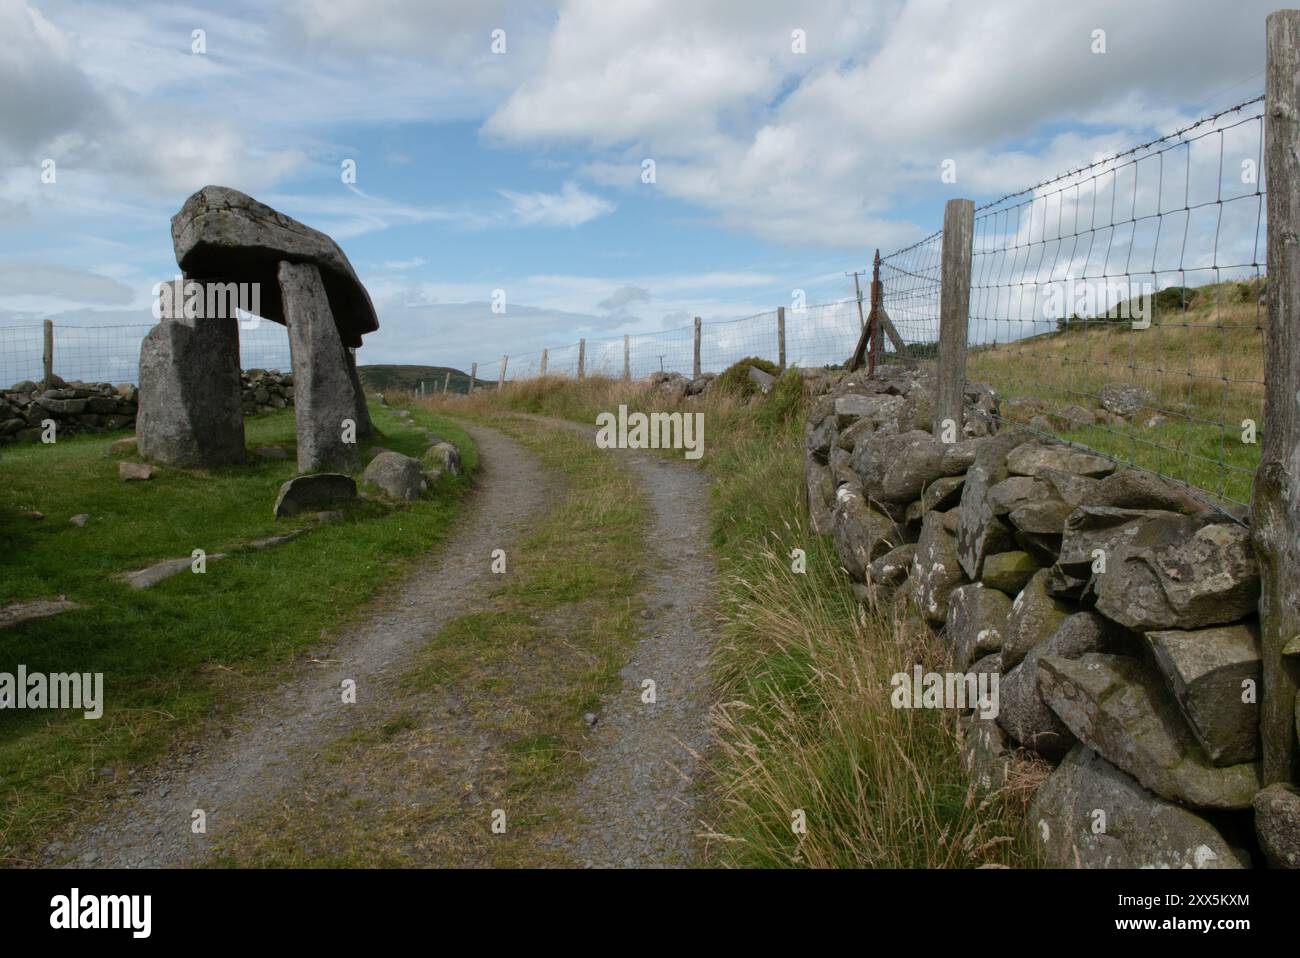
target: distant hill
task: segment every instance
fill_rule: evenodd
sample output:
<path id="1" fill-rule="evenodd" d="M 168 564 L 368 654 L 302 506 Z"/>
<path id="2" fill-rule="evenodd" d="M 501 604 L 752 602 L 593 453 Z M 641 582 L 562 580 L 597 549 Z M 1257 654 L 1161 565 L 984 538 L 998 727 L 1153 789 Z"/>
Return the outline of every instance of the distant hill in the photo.
<path id="1" fill-rule="evenodd" d="M 422 382 L 427 393 L 441 391 L 448 372 L 451 373 L 449 388 L 452 392 L 467 393 L 469 389 L 469 374 L 450 367 L 415 365 L 362 365 L 357 369 L 367 389 L 378 391 L 418 391 Z M 480 377 L 479 384 L 483 381 Z"/>

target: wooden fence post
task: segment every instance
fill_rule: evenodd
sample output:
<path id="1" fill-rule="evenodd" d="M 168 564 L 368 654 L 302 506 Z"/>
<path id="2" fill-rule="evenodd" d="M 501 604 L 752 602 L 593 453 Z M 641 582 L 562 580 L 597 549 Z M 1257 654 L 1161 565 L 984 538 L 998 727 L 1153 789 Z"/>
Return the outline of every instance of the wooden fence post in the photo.
<path id="1" fill-rule="evenodd" d="M 541 355 L 539 376 L 545 377 L 547 371 L 548 349 L 544 348 Z"/>
<path id="2" fill-rule="evenodd" d="M 501 362 L 498 383 L 498 389 L 502 388 L 504 384 L 508 362 L 508 355 L 503 355 Z"/>
<path id="3" fill-rule="evenodd" d="M 581 338 L 579 345 L 578 368 L 578 378 L 581 382 L 585 377 L 585 338 Z"/>
<path id="4" fill-rule="evenodd" d="M 475 361 L 472 365 L 469 388 L 469 392 L 472 393 L 476 386 L 477 367 L 478 365 Z"/>
<path id="5" fill-rule="evenodd" d="M 1300 443 L 1300 412 L 1294 399 L 1300 391 L 1300 241 L 1300 112 L 1296 78 L 1300 70 L 1300 11 L 1288 10 L 1271 13 L 1266 22 L 1265 174 L 1267 181 L 1267 321 L 1266 325 L 1264 430 L 1260 462 L 1253 486 L 1252 536 L 1260 567 L 1262 588 L 1259 609 L 1262 667 L 1260 726 L 1263 784 L 1291 781 L 1295 777 L 1296 665 L 1288 666 L 1282 650 L 1300 638 L 1300 469 L 1296 451 Z"/>
<path id="6" fill-rule="evenodd" d="M 701 375 L 701 318 L 697 316 L 694 319 L 693 379 L 699 379 Z"/>
<path id="7" fill-rule="evenodd" d="M 786 367 L 785 312 L 785 308 L 782 306 L 777 308 L 777 324 L 779 367 L 783 372 Z"/>
<path id="8" fill-rule="evenodd" d="M 630 343 L 629 334 L 624 334 L 624 366 L 623 377 L 624 381 L 630 381 Z"/>
<path id="9" fill-rule="evenodd" d="M 444 385 L 444 394 L 449 391 L 449 388 L 451 373 L 449 369 L 445 376 Z"/>
<path id="10" fill-rule="evenodd" d="M 974 204 L 970 199 L 953 199 L 946 202 L 942 242 L 940 308 L 939 356 L 936 380 L 934 435 L 942 438 L 948 419 L 955 425 L 955 438 L 960 440 L 963 421 L 963 409 L 973 244 Z"/>
<path id="11" fill-rule="evenodd" d="M 43 351 L 43 366 L 44 388 L 49 389 L 53 387 L 53 362 L 54 344 L 53 321 L 46 318 L 43 322 L 43 334 L 44 338 Z"/>

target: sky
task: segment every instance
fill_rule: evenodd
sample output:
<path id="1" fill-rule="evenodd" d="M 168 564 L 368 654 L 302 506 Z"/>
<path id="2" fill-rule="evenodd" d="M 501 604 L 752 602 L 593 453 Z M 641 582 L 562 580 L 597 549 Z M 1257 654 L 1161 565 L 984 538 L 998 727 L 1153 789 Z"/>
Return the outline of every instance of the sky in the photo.
<path id="1" fill-rule="evenodd" d="M 151 323 L 154 286 L 177 274 L 168 221 L 190 193 L 209 183 L 234 187 L 336 238 L 370 292 L 381 322 L 357 356 L 361 363 L 422 363 L 457 366 L 574 342 L 730 319 L 790 305 L 800 289 L 810 304 L 851 296 L 850 271 L 938 229 L 946 200 L 961 196 L 983 202 L 1118 151 L 1263 92 L 1264 18 L 1277 4 L 1242 0 L 1128 0 L 1047 4 L 1037 0 L 560 0 L 289 0 L 276 4 L 92 3 L 57 0 L 0 0 L 0 327 L 41 321 L 88 326 Z M 491 309 L 495 290 L 504 290 L 505 312 Z"/>

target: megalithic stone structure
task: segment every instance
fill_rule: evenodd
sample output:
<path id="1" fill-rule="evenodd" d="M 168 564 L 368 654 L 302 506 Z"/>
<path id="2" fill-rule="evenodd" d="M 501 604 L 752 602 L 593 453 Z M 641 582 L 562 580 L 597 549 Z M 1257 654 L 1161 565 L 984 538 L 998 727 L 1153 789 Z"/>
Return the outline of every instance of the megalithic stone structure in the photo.
<path id="1" fill-rule="evenodd" d="M 348 357 L 330 309 L 319 267 L 310 263 L 296 263 L 280 262 L 278 280 L 290 342 L 293 369 L 298 461 L 299 472 L 312 473 L 327 467 L 350 472 L 359 466 L 359 448 L 356 441 L 358 405 L 349 371 Z"/>
<path id="2" fill-rule="evenodd" d="M 241 404 L 238 329 L 235 315 L 211 317 L 202 315 L 207 298 L 204 285 L 188 279 L 160 284 L 161 321 L 145 336 L 141 349 L 137 422 L 138 452 L 160 463 L 181 467 L 204 467 L 242 463 L 245 458 L 244 428 Z"/>
<path id="3" fill-rule="evenodd" d="M 343 466 L 356 463 L 356 446 L 346 452 L 338 448 L 345 418 L 354 420 L 357 440 L 373 432 L 353 354 L 364 334 L 378 329 L 378 319 L 369 296 L 343 252 L 331 238 L 233 189 L 208 185 L 189 197 L 170 223 L 177 261 L 186 275 L 203 284 L 246 284 L 256 293 L 258 316 L 289 326 L 295 381 L 300 469 L 306 471 L 330 463 Z M 222 459 L 228 440 L 225 433 L 211 436 L 191 428 L 184 441 L 170 440 L 190 465 Z M 144 366 L 159 367 L 160 341 L 190 334 L 175 331 L 151 333 L 142 352 L 141 409 L 151 405 L 148 393 L 165 380 L 155 373 L 146 375 Z M 210 389 L 225 394 L 226 365 L 217 384 L 216 360 L 206 364 L 196 357 L 186 380 L 214 378 Z M 215 342 L 234 334 L 233 390 L 238 408 L 238 349 L 236 316 L 221 320 L 222 333 L 204 332 Z M 141 451 L 166 448 L 162 441 L 141 435 Z M 186 433 L 183 417 L 170 427 L 172 432 Z M 228 343 L 218 351 L 223 356 L 232 350 Z M 194 330 L 209 319 L 194 321 Z M 242 460 L 242 419 L 239 425 Z M 180 387 L 166 386 L 175 394 Z"/>

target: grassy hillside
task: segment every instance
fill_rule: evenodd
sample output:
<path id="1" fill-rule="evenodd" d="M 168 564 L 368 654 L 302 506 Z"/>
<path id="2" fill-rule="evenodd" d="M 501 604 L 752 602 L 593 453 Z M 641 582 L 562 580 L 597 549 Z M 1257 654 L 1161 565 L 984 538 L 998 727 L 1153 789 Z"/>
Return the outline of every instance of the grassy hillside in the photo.
<path id="1" fill-rule="evenodd" d="M 1120 460 L 1162 473 L 1238 503 L 1249 502 L 1252 478 L 1259 459 L 1259 445 L 1242 442 L 1243 420 L 1252 419 L 1262 437 L 1265 308 L 1259 301 L 1262 282 L 1224 283 L 1179 291 L 1176 301 L 1157 308 L 1148 329 L 1133 329 L 1130 322 L 1105 319 L 1072 320 L 1063 330 L 991 348 L 972 348 L 968 356 L 968 377 L 988 382 L 1007 400 L 1039 400 L 1056 433 Z M 1072 404 L 1096 410 L 1099 390 L 1109 383 L 1135 384 L 1151 391 L 1155 400 L 1124 424 L 1113 423 L 1070 429 L 1061 414 Z M 1025 423 L 1038 407 L 1013 402 L 1007 405 L 1008 417 Z"/>
<path id="2" fill-rule="evenodd" d="M 357 368 L 365 386 L 370 390 L 382 392 L 418 392 L 423 381 L 426 393 L 441 391 L 448 372 L 452 373 L 448 388 L 453 392 L 465 393 L 469 391 L 469 375 L 457 369 L 439 366 L 413 365 L 362 365 Z"/>

